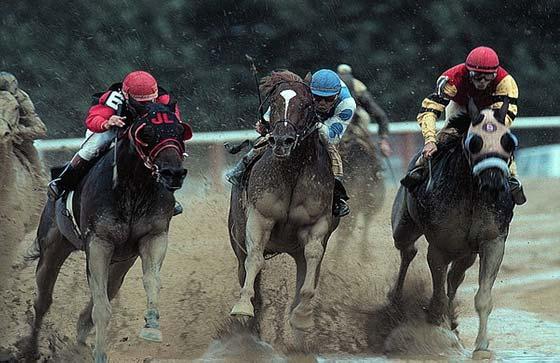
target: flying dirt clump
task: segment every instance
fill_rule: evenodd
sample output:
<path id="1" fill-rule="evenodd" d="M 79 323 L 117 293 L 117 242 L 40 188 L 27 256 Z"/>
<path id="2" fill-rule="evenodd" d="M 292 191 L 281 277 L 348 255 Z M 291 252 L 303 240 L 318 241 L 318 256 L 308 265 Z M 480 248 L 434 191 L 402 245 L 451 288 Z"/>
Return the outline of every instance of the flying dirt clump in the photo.
<path id="1" fill-rule="evenodd" d="M 207 350 L 202 357 L 200 361 L 225 360 L 229 362 L 271 362 L 284 361 L 285 357 L 275 351 L 272 346 L 260 339 L 254 322 L 249 320 L 242 320 L 234 318 L 230 318 L 223 323 L 217 330 L 213 340 L 209 345 Z"/>
<path id="2" fill-rule="evenodd" d="M 440 357 L 463 356 L 468 354 L 456 334 L 450 330 L 448 318 L 440 327 L 427 322 L 423 307 L 427 306 L 429 302 L 428 292 L 425 283 L 418 281 L 411 281 L 407 289 L 403 291 L 402 301 L 388 302 L 372 313 L 367 326 L 368 342 L 373 352 L 391 355 L 416 355 L 434 357 Z"/>

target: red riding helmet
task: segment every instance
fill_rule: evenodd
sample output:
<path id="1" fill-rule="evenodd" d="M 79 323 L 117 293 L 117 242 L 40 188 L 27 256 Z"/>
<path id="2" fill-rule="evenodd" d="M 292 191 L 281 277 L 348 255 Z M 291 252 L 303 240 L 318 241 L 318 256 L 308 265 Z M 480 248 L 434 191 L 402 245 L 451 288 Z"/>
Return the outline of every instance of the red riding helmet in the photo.
<path id="1" fill-rule="evenodd" d="M 150 101 L 158 97 L 158 87 L 156 79 L 150 74 L 144 71 L 133 71 L 126 76 L 123 81 L 122 88 L 123 92 L 127 93 L 131 97 L 138 101 Z"/>
<path id="2" fill-rule="evenodd" d="M 499 64 L 499 59 L 497 53 L 492 49 L 488 47 L 481 46 L 474 49 L 469 53 L 467 57 L 465 62 L 466 68 L 470 71 L 485 73 L 494 73 L 497 71 Z"/>

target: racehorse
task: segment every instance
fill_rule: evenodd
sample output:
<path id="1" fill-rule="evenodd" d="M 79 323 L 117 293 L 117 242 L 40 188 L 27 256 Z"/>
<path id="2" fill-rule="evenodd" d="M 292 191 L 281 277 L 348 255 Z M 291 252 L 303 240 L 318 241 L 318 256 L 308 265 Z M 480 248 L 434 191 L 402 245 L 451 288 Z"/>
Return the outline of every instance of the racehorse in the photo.
<path id="1" fill-rule="evenodd" d="M 20 117 L 19 104 L 17 100 L 10 92 L 0 90 L 0 164 L 2 168 L 0 175 L 0 276 L 3 276 L 0 283 L 0 289 L 4 290 L 11 268 L 19 243 L 27 232 L 31 232 L 37 225 L 40 216 L 46 181 L 41 165 L 35 162 L 38 158 L 37 152 L 32 145 L 32 140 L 21 139 L 19 129 Z M 30 143 L 26 147 L 25 143 Z"/>
<path id="2" fill-rule="evenodd" d="M 292 328 L 305 331 L 313 326 L 311 301 L 316 292 L 321 263 L 329 237 L 340 221 L 332 215 L 334 179 L 326 146 L 321 143 L 317 129 L 317 119 L 310 87 L 300 77 L 289 71 L 280 71 L 263 78 L 261 85 L 261 90 L 270 104 L 270 133 L 268 148 L 247 174 L 242 185 L 232 187 L 229 220 L 230 241 L 238 260 L 238 276 L 242 294 L 230 313 L 235 316 L 254 317 L 260 305 L 259 284 L 254 282 L 260 275 L 267 254 L 287 253 L 294 258 L 297 268 L 296 292 L 290 311 L 290 321 Z M 255 297 L 255 307 L 251 302 Z"/>
<path id="3" fill-rule="evenodd" d="M 508 163 L 517 144 L 517 139 L 507 128 L 504 122 L 508 106 L 507 99 L 499 110 L 484 109 L 479 113 L 471 100 L 469 107 L 469 115 L 461 115 L 448 121 L 459 130 L 466 131 L 466 137 L 450 137 L 438 146 L 438 152 L 431 163 L 431 177 L 409 191 L 401 186 L 394 201 L 392 213 L 393 236 L 396 248 L 400 250 L 401 263 L 397 282 L 390 295 L 396 302 L 400 299 L 407 269 L 417 252 L 415 242 L 421 235 L 425 236 L 429 244 L 427 258 L 432 277 L 433 293 L 427 313 L 428 321 L 435 324 L 442 323 L 445 311 L 450 310 L 458 288 L 464 279 L 465 272 L 480 255 L 479 288 L 475 298 L 475 307 L 479 317 L 479 328 L 473 356 L 480 358 L 488 356 L 487 321 L 492 308 L 491 290 L 501 264 L 514 206 L 507 181 L 509 174 Z M 453 316 L 450 328 L 455 329 L 458 324 Z M 445 279 L 447 279 L 447 295 L 445 289 Z M 409 168 L 415 167 L 412 161 Z"/>
<path id="4" fill-rule="evenodd" d="M 338 235 L 350 236 L 357 227 L 361 218 L 363 221 L 362 242 L 366 242 L 371 238 L 370 231 L 373 224 L 373 217 L 381 208 L 385 199 L 385 188 L 379 155 L 374 144 L 371 140 L 367 129 L 363 129 L 359 122 L 352 120 L 347 129 L 339 146 L 339 150 L 343 161 L 344 179 L 350 198 L 348 202 L 352 211 L 347 220 L 339 228 Z"/>
<path id="5" fill-rule="evenodd" d="M 182 165 L 184 157 L 184 142 L 192 136 L 191 128 L 176 118 L 172 108 L 176 106 L 152 103 L 138 106 L 133 110 L 136 115 L 128 128 L 122 132 L 112 151 L 102 156 L 77 187 L 74 192 L 56 201 L 48 201 L 44 208 L 36 238 L 40 252 L 36 273 L 37 295 L 34 305 L 35 314 L 30 339 L 31 354 L 36 357 L 38 350 L 38 337 L 43 319 L 52 302 L 53 288 L 62 265 L 72 251 L 85 250 L 87 262 L 87 275 L 92 298 L 81 313 L 77 325 L 77 341 L 84 344 L 89 333 L 94 326 L 96 334 L 94 353 L 95 362 L 107 362 L 107 329 L 111 315 L 111 300 L 118 292 L 126 274 L 139 256 L 142 262 L 144 288 L 147 295 L 147 309 L 144 316 L 146 323 L 140 334 L 142 338 L 154 341 L 162 341 L 159 323 L 160 270 L 167 249 L 169 225 L 174 207 L 174 192 L 182 186 L 187 171 Z"/>

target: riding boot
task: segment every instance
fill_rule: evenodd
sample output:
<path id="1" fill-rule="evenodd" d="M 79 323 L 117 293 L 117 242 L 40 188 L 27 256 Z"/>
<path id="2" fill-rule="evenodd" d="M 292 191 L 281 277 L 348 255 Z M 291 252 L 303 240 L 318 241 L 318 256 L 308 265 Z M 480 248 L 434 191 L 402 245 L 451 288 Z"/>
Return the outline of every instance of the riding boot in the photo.
<path id="1" fill-rule="evenodd" d="M 332 212 L 335 217 L 341 217 L 345 216 L 350 213 L 350 209 L 347 203 L 347 201 L 349 198 L 340 178 L 336 177 L 335 178 L 334 190 L 333 197 L 333 210 Z"/>
<path id="2" fill-rule="evenodd" d="M 416 186 L 422 182 L 426 177 L 426 168 L 424 164 L 416 166 L 408 172 L 404 178 L 400 180 L 401 185 L 402 185 L 408 189 L 410 189 Z"/>
<path id="3" fill-rule="evenodd" d="M 252 162 L 255 158 L 261 154 L 261 152 L 257 152 L 258 149 L 252 148 L 246 155 L 242 157 L 232 169 L 225 174 L 226 178 L 232 185 L 236 186 L 241 184 L 244 175 L 248 167 Z"/>
<path id="4" fill-rule="evenodd" d="M 179 214 L 183 213 L 183 207 L 182 205 L 179 201 L 175 200 L 174 210 L 173 212 L 173 216 L 179 215 Z"/>
<path id="5" fill-rule="evenodd" d="M 48 185 L 48 197 L 52 200 L 56 200 L 62 196 L 65 191 L 74 189 L 91 168 L 93 162 L 83 159 L 77 154 L 76 154 L 66 166 L 59 176 L 51 181 Z"/>
<path id="6" fill-rule="evenodd" d="M 512 198 L 515 204 L 520 205 L 524 204 L 527 200 L 525 195 L 523 189 L 522 185 L 519 179 L 518 180 L 516 176 L 511 175 L 508 180 L 509 185 L 511 194 L 512 194 Z"/>

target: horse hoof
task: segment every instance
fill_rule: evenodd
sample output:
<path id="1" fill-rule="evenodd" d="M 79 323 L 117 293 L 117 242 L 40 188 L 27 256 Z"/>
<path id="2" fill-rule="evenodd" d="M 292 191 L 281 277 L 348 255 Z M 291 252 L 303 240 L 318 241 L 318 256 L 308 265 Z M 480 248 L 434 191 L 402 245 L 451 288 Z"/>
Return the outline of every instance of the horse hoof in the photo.
<path id="1" fill-rule="evenodd" d="M 139 336 L 139 337 L 145 340 L 153 342 L 162 342 L 162 335 L 161 330 L 160 330 L 156 328 L 147 328 L 145 327 L 141 329 Z"/>
<path id="2" fill-rule="evenodd" d="M 313 319 L 312 318 L 312 314 L 305 314 L 307 315 L 299 314 L 293 314 L 291 318 L 290 319 L 290 323 L 293 328 L 297 330 L 303 331 L 307 331 L 312 329 L 314 325 Z"/>
<path id="3" fill-rule="evenodd" d="M 231 316 L 243 316 L 254 317 L 254 309 L 252 305 L 253 304 L 249 304 L 239 302 L 239 303 L 235 304 L 230 313 Z"/>
<path id="4" fill-rule="evenodd" d="M 489 350 L 475 350 L 472 355 L 472 359 L 475 360 L 486 360 L 493 359 L 493 352 Z"/>
<path id="5" fill-rule="evenodd" d="M 107 355 L 108 354 L 95 351 L 94 352 L 94 359 L 95 363 L 107 363 L 108 361 Z"/>

